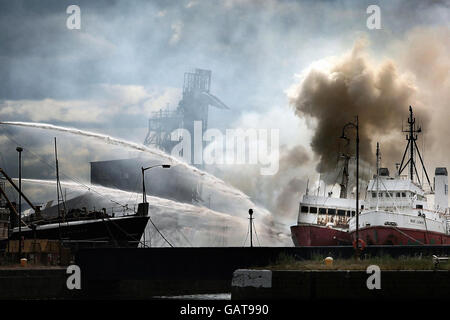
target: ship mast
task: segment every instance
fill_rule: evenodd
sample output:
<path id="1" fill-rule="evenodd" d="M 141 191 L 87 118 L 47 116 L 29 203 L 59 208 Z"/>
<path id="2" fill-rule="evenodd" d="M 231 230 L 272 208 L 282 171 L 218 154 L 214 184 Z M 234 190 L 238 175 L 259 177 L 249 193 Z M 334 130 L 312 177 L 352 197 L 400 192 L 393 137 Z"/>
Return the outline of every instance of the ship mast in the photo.
<path id="1" fill-rule="evenodd" d="M 342 178 L 340 185 L 340 198 L 344 198 L 345 200 L 347 197 L 347 193 L 349 176 L 348 169 L 350 156 L 348 154 L 344 153 L 342 155 L 343 159 L 344 157 L 344 162 Z"/>
<path id="2" fill-rule="evenodd" d="M 62 217 L 64 222 L 65 218 L 66 208 L 61 186 L 60 182 L 59 171 L 59 165 L 57 151 L 57 147 L 56 136 L 54 139 L 55 156 L 56 172 L 56 178 L 57 200 L 58 220 L 60 225 L 61 219 L 61 215 L 60 204 L 62 201 L 63 207 L 63 215 Z"/>
<path id="3" fill-rule="evenodd" d="M 379 144 L 377 141 L 376 158 L 376 208 L 377 212 L 379 208 L 379 167 L 380 155 Z"/>
<path id="4" fill-rule="evenodd" d="M 431 190 L 433 193 L 433 189 L 426 170 L 423 160 L 416 142 L 418 138 L 418 133 L 421 133 L 421 127 L 416 128 L 416 121 L 413 114 L 412 108 L 413 107 L 409 106 L 409 113 L 408 124 L 409 126 L 408 130 L 402 130 L 407 133 L 406 139 L 408 142 L 404 153 L 402 159 L 399 169 L 398 175 L 400 175 L 409 164 L 409 177 L 411 181 L 414 181 L 414 173 L 420 185 L 421 183 L 417 169 L 416 163 L 414 159 L 415 157 L 415 151 L 419 157 L 422 166 L 423 172 L 424 172 Z M 408 160 L 405 164 L 405 157 L 408 151 L 410 155 Z"/>

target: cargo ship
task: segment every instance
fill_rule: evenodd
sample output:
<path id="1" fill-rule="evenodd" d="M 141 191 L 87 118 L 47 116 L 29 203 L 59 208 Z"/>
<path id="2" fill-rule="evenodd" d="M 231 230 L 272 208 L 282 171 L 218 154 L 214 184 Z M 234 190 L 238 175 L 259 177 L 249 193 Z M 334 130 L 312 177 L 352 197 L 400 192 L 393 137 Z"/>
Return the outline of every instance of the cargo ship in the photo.
<path id="1" fill-rule="evenodd" d="M 439 167 L 435 169 L 434 184 L 431 183 L 423 161 L 422 156 L 416 142 L 418 135 L 422 130 L 416 127 L 412 107 L 409 108 L 408 129 L 406 138 L 408 142 L 401 162 L 398 166 L 395 176 L 391 177 L 387 168 L 379 168 L 379 147 L 377 147 L 377 175 L 369 182 L 366 199 L 366 207 L 360 213 L 359 217 L 358 240 L 366 245 L 450 245 L 450 215 L 448 205 L 448 173 L 446 167 Z M 356 241 L 356 219 L 352 218 L 349 223 L 349 229 L 353 240 Z M 417 155 L 427 182 L 421 181 L 416 165 Z M 406 168 L 410 168 L 408 175 L 401 175 Z M 429 202 L 434 197 L 434 205 Z"/>

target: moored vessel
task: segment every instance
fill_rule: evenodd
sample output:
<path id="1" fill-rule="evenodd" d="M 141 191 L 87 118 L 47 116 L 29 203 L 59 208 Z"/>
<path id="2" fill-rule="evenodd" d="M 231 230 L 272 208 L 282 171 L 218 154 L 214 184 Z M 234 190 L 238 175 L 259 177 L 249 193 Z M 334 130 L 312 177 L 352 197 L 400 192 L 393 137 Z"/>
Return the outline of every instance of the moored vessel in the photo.
<path id="1" fill-rule="evenodd" d="M 409 128 L 407 137 L 408 143 L 402 160 L 394 177 L 391 177 L 387 168 L 379 168 L 379 150 L 377 146 L 377 173 L 368 185 L 365 208 L 359 213 L 359 226 L 356 230 L 356 219 L 352 218 L 349 224 L 351 235 L 354 240 L 359 239 L 369 245 L 450 245 L 450 217 L 448 205 L 448 173 L 445 167 L 436 167 L 433 186 L 431 183 L 416 142 L 418 135 L 422 130 L 416 127 L 412 108 L 410 107 L 410 114 L 408 120 Z M 425 190 L 424 183 L 419 177 L 416 164 L 419 160 L 426 178 L 429 191 Z M 409 175 L 402 175 L 402 173 L 409 165 Z M 433 206 L 429 200 L 434 198 Z M 409 158 L 406 162 L 406 154 L 409 154 Z"/>
<path id="2" fill-rule="evenodd" d="M 298 218 L 297 225 L 291 226 L 291 236 L 295 246 L 326 246 L 347 245 L 351 244 L 352 240 L 349 231 L 349 220 L 355 215 L 356 205 L 355 199 L 348 198 L 347 194 L 348 184 L 348 167 L 350 156 L 347 154 L 341 154 L 344 160 L 342 170 L 342 178 L 340 184 L 340 193 L 339 198 L 333 197 L 331 192 L 326 196 L 314 195 L 310 195 L 308 188 L 299 205 Z M 359 205 L 364 206 L 363 201 L 360 201 Z"/>
<path id="3" fill-rule="evenodd" d="M 125 206 L 122 214 L 116 215 L 113 211 L 109 214 L 105 208 L 94 210 L 98 205 L 97 200 L 91 198 L 89 192 L 70 200 L 64 199 L 59 178 L 59 171 L 55 140 L 56 174 L 57 204 L 51 207 L 52 200 L 45 209 L 41 210 L 41 206 L 35 204 L 25 195 L 20 186 L 21 161 L 19 161 L 19 187 L 1 167 L 0 172 L 4 179 L 0 184 L 0 249 L 17 247 L 20 253 L 24 240 L 56 240 L 62 245 L 77 249 L 81 247 L 116 246 L 136 247 L 140 244 L 146 245 L 140 241 L 150 217 L 148 213 L 149 205 L 145 199 L 138 206 L 137 211 L 132 210 Z M 19 194 L 19 206 L 10 200 L 5 190 L 6 182 Z M 21 198 L 30 206 L 29 214 L 25 214 L 21 209 Z M 22 151 L 23 147 L 16 149 Z"/>

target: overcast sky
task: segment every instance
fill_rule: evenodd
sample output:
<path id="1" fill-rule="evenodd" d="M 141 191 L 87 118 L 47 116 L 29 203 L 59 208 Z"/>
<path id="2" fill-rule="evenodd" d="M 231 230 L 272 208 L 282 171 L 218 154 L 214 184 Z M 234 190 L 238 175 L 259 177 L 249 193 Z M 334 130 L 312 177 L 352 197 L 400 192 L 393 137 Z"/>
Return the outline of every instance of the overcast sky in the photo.
<path id="1" fill-rule="evenodd" d="M 417 28 L 449 30 L 449 1 L 283 1 L 269 0 L 97 1 L 0 1 L 0 120 L 42 122 L 87 129 L 143 143 L 150 113 L 170 105 L 175 108 L 180 98 L 184 72 L 199 68 L 212 70 L 211 92 L 230 107 L 229 111 L 211 110 L 209 126 L 221 129 L 240 127 L 280 128 L 280 143 L 289 149 L 299 145 L 309 152 L 314 128 L 307 125 L 305 119 L 295 115 L 286 91 L 299 81 L 295 76 L 305 72 L 313 62 L 350 52 L 358 38 L 363 37 L 368 40 L 367 53 L 376 61 L 399 58 L 399 48 Z M 71 140 L 62 141 L 62 164 L 73 174 L 88 179 L 88 161 L 124 157 L 128 154 L 81 139 Z M 53 133 L 21 128 L 8 128 L 8 134 L 51 162 Z M 15 172 L 15 144 L 3 137 L 1 148 L 4 166 Z M 66 7 L 76 3 L 81 9 L 81 30 L 68 30 Z M 381 30 L 368 30 L 366 7 L 376 3 L 381 9 Z M 27 173 L 31 177 L 49 177 L 52 173 L 36 161 L 30 160 Z M 303 170 L 308 171 L 315 167 L 312 163 Z M 408 68 L 400 62 L 398 68 Z"/>

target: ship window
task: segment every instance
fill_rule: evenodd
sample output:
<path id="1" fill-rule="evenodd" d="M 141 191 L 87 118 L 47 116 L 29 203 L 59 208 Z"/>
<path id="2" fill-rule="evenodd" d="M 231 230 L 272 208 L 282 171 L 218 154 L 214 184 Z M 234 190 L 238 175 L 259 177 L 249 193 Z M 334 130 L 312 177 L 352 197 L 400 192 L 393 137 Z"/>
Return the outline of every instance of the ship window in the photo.
<path id="1" fill-rule="evenodd" d="M 310 213 L 317 213 L 317 207 L 310 207 Z"/>
<path id="2" fill-rule="evenodd" d="M 394 196 L 392 192 L 390 192 L 389 195 L 389 197 L 393 198 Z"/>
<path id="3" fill-rule="evenodd" d="M 372 192 L 372 198 L 376 198 L 376 192 Z"/>
<path id="4" fill-rule="evenodd" d="M 406 193 L 404 192 L 402 192 L 402 196 L 403 198 L 406 197 Z"/>
<path id="5" fill-rule="evenodd" d="M 304 213 L 308 213 L 308 211 L 309 207 L 307 206 L 301 206 L 301 212 Z"/>
<path id="6" fill-rule="evenodd" d="M 400 198 L 401 195 L 398 191 L 396 194 L 396 197 Z"/>
<path id="7" fill-rule="evenodd" d="M 361 205 L 361 209 L 364 209 L 364 205 Z"/>
<path id="8" fill-rule="evenodd" d="M 416 209 L 423 209 L 423 205 L 416 205 Z"/>
<path id="9" fill-rule="evenodd" d="M 379 194 L 379 197 L 383 197 L 383 193 L 381 191 Z"/>
<path id="10" fill-rule="evenodd" d="M 352 216 L 355 216 L 355 211 L 351 211 Z"/>
<path id="11" fill-rule="evenodd" d="M 338 215 L 341 216 L 345 216 L 345 210 L 338 210 Z"/>
<path id="12" fill-rule="evenodd" d="M 319 213 L 322 214 L 326 214 L 327 213 L 327 209 L 325 208 L 319 208 Z"/>
<path id="13" fill-rule="evenodd" d="M 328 209 L 328 214 L 332 215 L 336 214 L 336 209 Z"/>

